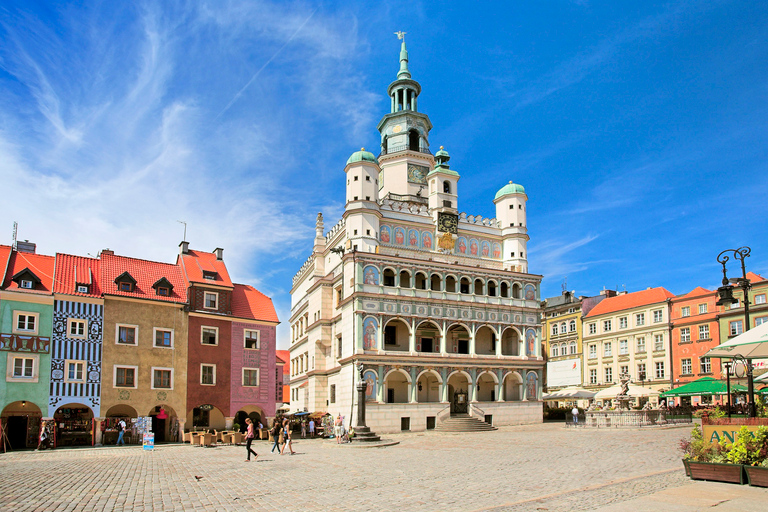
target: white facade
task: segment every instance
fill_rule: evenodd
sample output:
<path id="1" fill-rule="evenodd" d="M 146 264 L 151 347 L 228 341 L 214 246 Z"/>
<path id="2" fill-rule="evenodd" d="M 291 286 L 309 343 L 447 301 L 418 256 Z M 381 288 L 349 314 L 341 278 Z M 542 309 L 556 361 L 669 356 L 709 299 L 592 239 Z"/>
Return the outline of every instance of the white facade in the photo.
<path id="1" fill-rule="evenodd" d="M 344 170 L 347 184 L 345 214 L 327 233 L 319 214 L 312 254 L 293 279 L 291 321 L 291 409 L 342 413 L 347 425 L 356 424 L 356 363 L 363 365 L 366 388 L 366 418 L 368 426 L 381 433 L 432 428 L 453 413 L 466 412 L 499 425 L 542 422 L 541 390 L 543 367 L 539 297 L 540 275 L 527 274 L 527 231 L 525 205 L 528 198 L 523 188 L 510 182 L 495 197 L 497 218 L 490 219 L 459 213 L 458 174 L 448 166 L 449 155 L 441 149 L 433 156 L 429 149 L 430 118 L 416 110 L 420 85 L 411 79 L 403 43 L 399 77 L 389 88 L 392 109 L 379 124 L 383 144 L 379 158 L 362 150 L 351 156 Z"/>

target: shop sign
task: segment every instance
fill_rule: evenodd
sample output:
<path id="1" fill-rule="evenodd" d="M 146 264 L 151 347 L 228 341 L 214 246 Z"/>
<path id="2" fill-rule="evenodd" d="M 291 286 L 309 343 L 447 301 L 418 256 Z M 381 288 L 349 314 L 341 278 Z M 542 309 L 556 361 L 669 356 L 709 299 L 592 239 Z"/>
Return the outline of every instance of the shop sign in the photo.
<path id="1" fill-rule="evenodd" d="M 143 450 L 153 450 L 154 446 L 154 433 L 144 433 L 143 436 Z"/>
<path id="2" fill-rule="evenodd" d="M 732 443 L 737 439 L 739 430 L 745 425 L 729 424 L 724 425 L 703 425 L 702 428 L 703 438 L 711 442 L 722 442 L 726 441 Z M 761 425 L 746 425 L 747 429 L 754 434 Z"/>
<path id="3" fill-rule="evenodd" d="M 208 411 L 213 410 L 214 406 L 210 404 L 204 404 L 199 407 L 200 410 Z"/>

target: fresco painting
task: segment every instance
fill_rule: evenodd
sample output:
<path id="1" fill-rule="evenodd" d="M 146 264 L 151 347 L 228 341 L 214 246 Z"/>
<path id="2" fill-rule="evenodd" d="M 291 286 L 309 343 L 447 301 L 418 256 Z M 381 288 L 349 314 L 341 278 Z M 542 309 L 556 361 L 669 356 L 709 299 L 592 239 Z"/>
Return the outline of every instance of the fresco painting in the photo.
<path id="1" fill-rule="evenodd" d="M 405 231 L 404 229 L 400 227 L 396 227 L 394 231 L 396 244 L 401 245 L 403 245 L 405 240 Z"/>
<path id="2" fill-rule="evenodd" d="M 372 370 L 365 370 L 363 380 L 366 386 L 365 391 L 365 401 L 376 401 L 377 389 L 377 382 L 378 376 L 376 372 Z"/>
<path id="3" fill-rule="evenodd" d="M 537 374 L 533 372 L 529 372 L 527 376 L 527 400 L 537 400 L 537 392 L 538 384 L 537 386 L 538 378 Z"/>
<path id="4" fill-rule="evenodd" d="M 380 231 L 380 241 L 383 243 L 389 243 L 391 239 L 391 230 L 389 226 L 381 226 Z"/>
<path id="5" fill-rule="evenodd" d="M 370 265 L 365 267 L 364 272 L 364 284 L 373 285 L 379 285 L 379 270 L 375 267 Z"/>
<path id="6" fill-rule="evenodd" d="M 422 235 L 422 248 L 431 250 L 433 246 L 433 243 L 432 234 L 428 232 L 424 232 Z"/>
<path id="7" fill-rule="evenodd" d="M 526 285 L 524 289 L 525 293 L 525 299 L 528 300 L 534 300 L 536 299 L 536 295 L 535 288 L 533 285 L 529 284 L 527 285 Z"/>
<path id="8" fill-rule="evenodd" d="M 420 234 L 418 230 L 412 229 L 408 231 L 408 245 L 413 247 L 417 247 L 419 246 L 419 242 Z"/>
<path id="9" fill-rule="evenodd" d="M 372 317 L 364 319 L 363 326 L 363 350 L 373 350 L 377 348 L 376 340 L 377 336 L 378 327 L 378 323 L 376 319 Z"/>
<path id="10" fill-rule="evenodd" d="M 488 257 L 490 254 L 490 243 L 484 240 L 481 244 L 481 253 L 483 257 Z"/>

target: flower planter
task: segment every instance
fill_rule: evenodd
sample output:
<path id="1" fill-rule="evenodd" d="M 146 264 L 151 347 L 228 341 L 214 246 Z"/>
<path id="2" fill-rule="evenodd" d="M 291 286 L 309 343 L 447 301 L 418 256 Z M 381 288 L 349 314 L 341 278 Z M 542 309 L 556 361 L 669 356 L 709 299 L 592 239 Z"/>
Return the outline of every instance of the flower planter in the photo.
<path id="1" fill-rule="evenodd" d="M 686 459 L 682 459 L 683 465 L 684 463 L 685 472 L 686 476 L 690 477 L 691 476 L 690 473 L 689 461 Z"/>
<path id="2" fill-rule="evenodd" d="M 689 476 L 695 480 L 700 480 L 715 481 L 744 484 L 744 470 L 742 465 L 733 464 L 702 462 L 688 461 Z"/>
<path id="3" fill-rule="evenodd" d="M 746 474 L 747 472 L 748 482 L 750 486 L 768 487 L 768 468 L 755 466 L 745 466 Z"/>

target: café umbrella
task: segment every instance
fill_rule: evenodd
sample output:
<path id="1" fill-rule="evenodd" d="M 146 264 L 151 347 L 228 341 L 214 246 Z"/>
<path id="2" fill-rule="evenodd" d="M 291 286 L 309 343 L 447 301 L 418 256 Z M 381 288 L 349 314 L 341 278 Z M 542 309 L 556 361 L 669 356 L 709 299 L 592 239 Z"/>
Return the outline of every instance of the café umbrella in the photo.
<path id="1" fill-rule="evenodd" d="M 549 393 L 543 395 L 542 399 L 546 401 L 548 400 L 569 399 L 588 399 L 593 398 L 596 393 L 577 386 L 571 386 Z"/>
<path id="2" fill-rule="evenodd" d="M 723 381 L 717 380 L 711 377 L 704 377 L 673 389 L 662 393 L 660 397 L 687 397 L 698 396 L 721 395 L 727 394 L 727 383 Z M 746 391 L 746 387 L 738 384 L 732 384 L 730 388 L 732 393 L 742 392 Z"/>
<path id="3" fill-rule="evenodd" d="M 728 359 L 738 358 L 753 359 L 759 359 L 768 358 L 768 321 L 747 331 L 710 350 L 705 356 L 710 357 Z"/>

